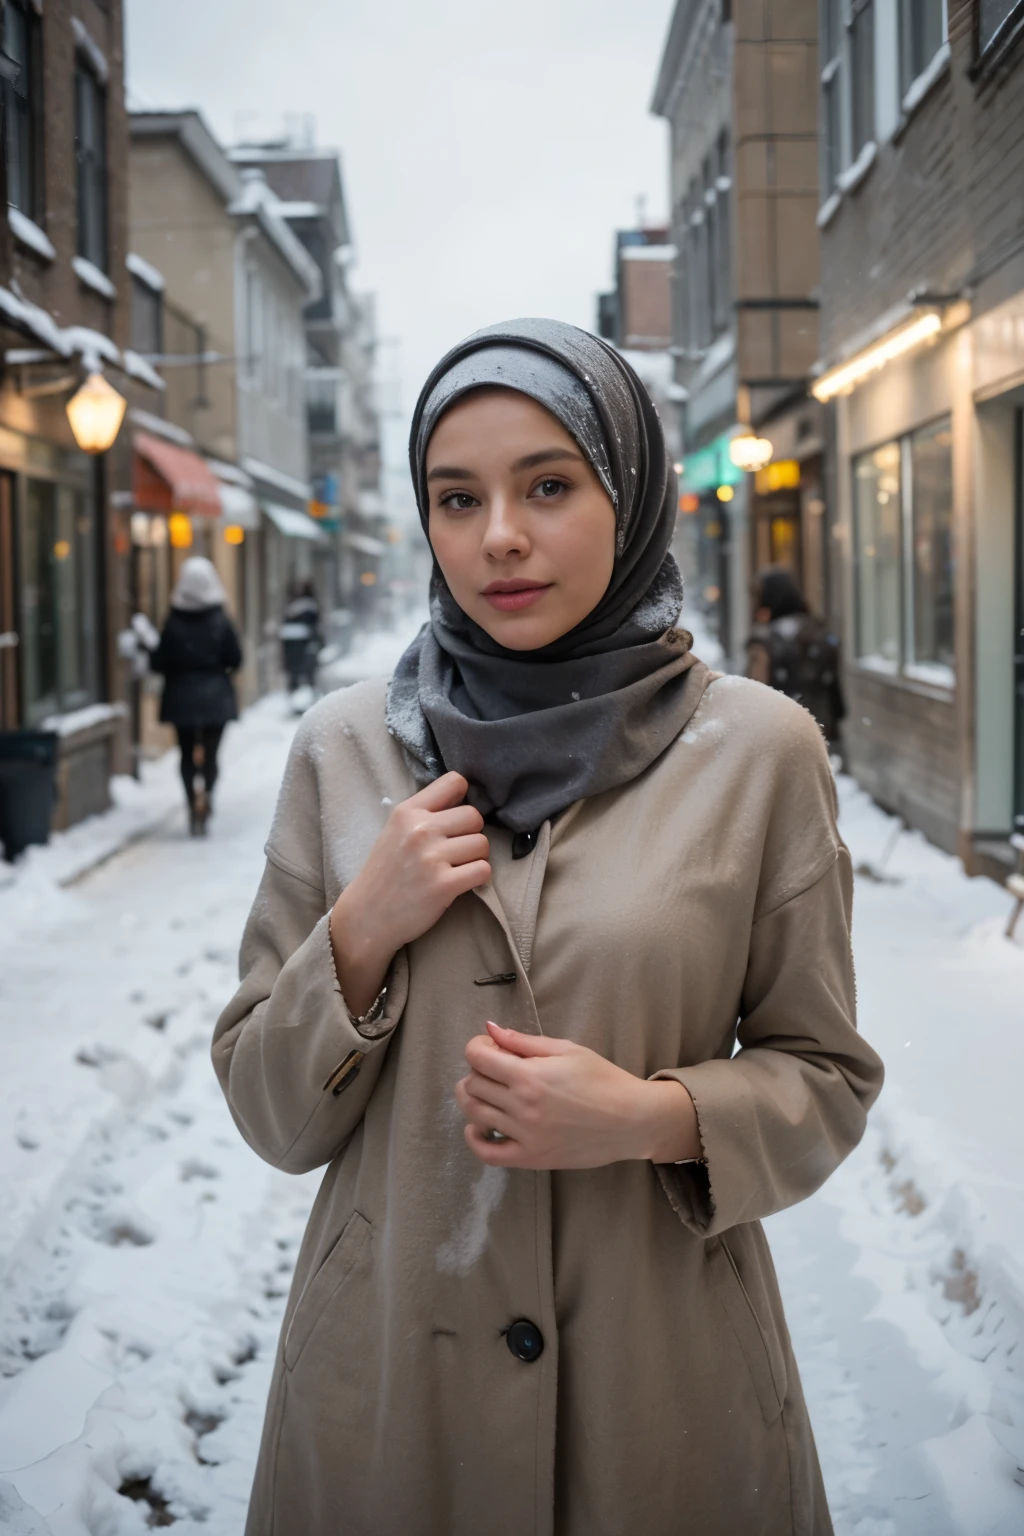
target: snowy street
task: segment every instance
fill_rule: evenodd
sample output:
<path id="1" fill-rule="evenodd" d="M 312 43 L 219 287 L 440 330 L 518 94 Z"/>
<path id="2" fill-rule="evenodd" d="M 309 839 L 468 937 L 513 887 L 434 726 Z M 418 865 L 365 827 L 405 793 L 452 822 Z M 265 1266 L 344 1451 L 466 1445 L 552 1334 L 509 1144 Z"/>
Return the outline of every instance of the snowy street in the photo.
<path id="1" fill-rule="evenodd" d="M 70 884 L 67 846 L 36 850 L 0 891 L 0 1075 L 4 1137 L 0 1158 L 0 1529 L 24 1536 L 116 1536 L 174 1523 L 183 1535 L 240 1536 L 280 1314 L 316 1178 L 276 1175 L 247 1149 L 230 1120 L 208 1061 L 212 1022 L 234 987 L 237 941 L 262 868 L 262 846 L 295 720 L 280 694 L 264 700 L 227 734 L 217 812 L 208 841 L 187 839 L 172 759 L 153 765 L 139 795 L 157 808 L 146 833 Z M 1024 1529 L 1024 1378 L 1013 1370 L 1024 1335 L 1024 1120 L 1015 1105 L 1023 1059 L 1024 935 L 1012 946 L 1002 936 L 1009 900 L 992 882 L 965 880 L 957 864 L 911 833 L 900 834 L 882 866 L 893 825 L 849 780 L 841 781 L 842 829 L 860 869 L 855 926 L 862 1028 L 885 1058 L 890 1078 L 863 1145 L 815 1199 L 767 1223 L 816 1430 L 837 1531 L 843 1536 L 1009 1536 Z M 390 665 L 383 646 L 372 665 Z"/>

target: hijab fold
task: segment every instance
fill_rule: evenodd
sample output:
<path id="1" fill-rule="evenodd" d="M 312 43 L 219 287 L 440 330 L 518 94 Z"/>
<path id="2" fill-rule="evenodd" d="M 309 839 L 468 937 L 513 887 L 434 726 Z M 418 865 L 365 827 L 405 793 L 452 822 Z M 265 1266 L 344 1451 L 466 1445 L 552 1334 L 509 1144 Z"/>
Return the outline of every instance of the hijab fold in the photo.
<path id="1" fill-rule="evenodd" d="M 429 538 L 426 457 L 431 434 L 444 412 L 471 389 L 497 385 L 517 390 L 542 404 L 574 438 L 608 493 L 616 512 L 616 557 L 609 587 L 595 609 L 576 627 L 547 646 L 526 652 L 503 648 L 457 606 L 435 560 L 431 586 L 430 619 L 402 657 L 389 688 L 386 719 L 421 785 L 454 768 L 470 781 L 469 801 L 487 818 L 518 832 L 532 831 L 577 800 L 626 783 L 650 766 L 681 731 L 699 696 L 687 634 L 675 628 L 683 597 L 682 579 L 669 547 L 675 526 L 677 491 L 657 412 L 638 376 L 620 354 L 588 332 L 557 322 L 527 318 L 480 331 L 451 350 L 428 376 L 413 415 L 409 458 L 422 525 Z"/>

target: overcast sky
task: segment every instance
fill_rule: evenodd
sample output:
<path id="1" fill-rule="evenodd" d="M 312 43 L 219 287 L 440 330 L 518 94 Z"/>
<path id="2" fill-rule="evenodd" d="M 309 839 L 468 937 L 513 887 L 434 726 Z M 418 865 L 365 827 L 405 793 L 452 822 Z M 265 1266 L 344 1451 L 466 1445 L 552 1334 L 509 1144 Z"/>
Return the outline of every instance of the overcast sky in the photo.
<path id="1" fill-rule="evenodd" d="M 610 283 L 613 230 L 635 224 L 639 196 L 652 223 L 666 207 L 666 125 L 647 110 L 673 0 L 369 0 L 126 0 L 127 72 L 131 106 L 146 108 L 197 106 L 224 142 L 278 133 L 305 113 L 314 115 L 318 143 L 339 148 L 357 257 L 355 284 L 377 293 L 380 334 L 399 343 L 381 350 L 380 375 L 400 379 L 400 397 L 384 394 L 408 416 L 425 373 L 449 345 L 481 325 L 524 314 L 548 315 L 593 328 L 595 294 Z M 400 456 L 401 421 L 388 431 L 390 460 Z"/>

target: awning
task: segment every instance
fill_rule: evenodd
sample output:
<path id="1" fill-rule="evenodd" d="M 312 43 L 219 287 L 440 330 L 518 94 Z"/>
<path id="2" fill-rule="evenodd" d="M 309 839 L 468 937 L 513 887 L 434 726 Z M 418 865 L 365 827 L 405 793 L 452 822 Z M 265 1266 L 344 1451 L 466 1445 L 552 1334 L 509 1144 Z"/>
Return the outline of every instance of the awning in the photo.
<path id="1" fill-rule="evenodd" d="M 322 544 L 329 543 L 326 533 L 305 513 L 273 503 L 263 502 L 262 507 L 267 516 L 280 533 L 285 537 L 303 539 Z"/>
<path id="2" fill-rule="evenodd" d="M 190 512 L 220 517 L 222 509 L 219 483 L 205 462 L 198 454 L 143 431 L 134 433 L 133 495 L 136 508 L 153 512 Z"/>
<path id="3" fill-rule="evenodd" d="M 344 537 L 346 545 L 357 552 L 376 558 L 382 557 L 386 551 L 386 545 L 381 541 L 370 536 L 356 532 L 347 532 Z"/>

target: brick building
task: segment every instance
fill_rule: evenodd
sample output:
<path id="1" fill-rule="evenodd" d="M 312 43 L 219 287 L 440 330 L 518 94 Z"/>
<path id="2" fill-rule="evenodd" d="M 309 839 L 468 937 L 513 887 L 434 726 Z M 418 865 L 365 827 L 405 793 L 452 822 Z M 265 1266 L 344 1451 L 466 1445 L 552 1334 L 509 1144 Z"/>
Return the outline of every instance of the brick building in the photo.
<path id="1" fill-rule="evenodd" d="M 63 826 L 107 805 L 110 772 L 129 766 L 126 723 L 129 676 L 116 645 L 129 611 L 128 560 L 131 465 L 122 440 L 96 458 L 79 451 L 64 406 L 89 374 L 104 373 L 129 403 L 153 407 L 163 383 L 130 345 L 130 276 L 125 266 L 127 137 L 123 89 L 122 11 L 120 0 L 83 0 L 75 6 L 7 0 L 2 17 L 5 220 L 0 223 L 0 344 L 4 349 L 0 393 L 0 728 L 41 727 L 59 732 L 61 753 L 55 826 Z"/>
<path id="2" fill-rule="evenodd" d="M 833 466 L 849 712 L 845 738 L 852 770 L 875 796 L 975 869 L 997 873 L 1009 857 L 1008 836 L 1024 828 L 1024 613 L 1021 433 L 1024 378 L 1024 8 L 1010 0 L 949 0 L 948 13 L 941 0 L 868 0 L 847 10 L 834 0 L 825 7 L 821 52 L 821 355 L 815 391 L 835 414 Z"/>

